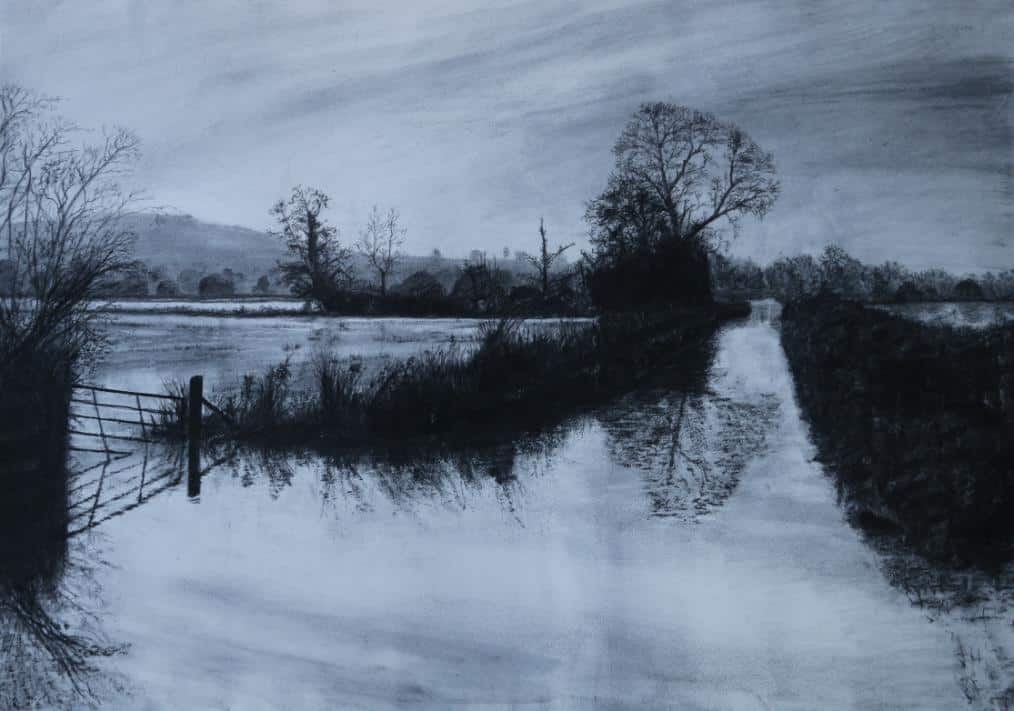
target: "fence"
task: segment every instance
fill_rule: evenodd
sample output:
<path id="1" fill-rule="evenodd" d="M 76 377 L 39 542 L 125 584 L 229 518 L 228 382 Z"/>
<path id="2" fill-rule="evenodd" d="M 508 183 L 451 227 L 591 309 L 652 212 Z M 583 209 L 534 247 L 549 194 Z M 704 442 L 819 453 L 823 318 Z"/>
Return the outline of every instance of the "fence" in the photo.
<path id="1" fill-rule="evenodd" d="M 88 446 L 73 444 L 68 449 L 78 452 L 104 454 L 109 458 L 128 455 L 132 452 L 123 443 L 152 443 L 156 441 L 149 436 L 157 429 L 166 429 L 171 423 L 171 415 L 182 410 L 185 401 L 181 398 L 166 394 L 147 393 L 86 385 L 72 385 L 70 417 L 80 423 L 80 427 L 72 425 L 69 429 L 69 434 L 82 438 Z M 137 426 L 140 430 L 126 435 L 120 425 Z M 133 403 L 122 400 L 110 402 L 110 395 L 132 397 Z M 151 406 L 153 400 L 163 404 L 157 409 Z M 99 400 L 99 392 L 105 396 L 103 400 Z M 82 429 L 88 425 L 92 429 Z"/>
<path id="2" fill-rule="evenodd" d="M 102 468 L 102 478 L 106 475 L 110 463 L 134 454 L 137 446 L 159 443 L 174 437 L 187 440 L 188 493 L 195 496 L 200 492 L 202 434 L 204 414 L 207 409 L 229 422 L 229 417 L 212 403 L 205 399 L 203 393 L 203 376 L 196 375 L 190 378 L 187 394 L 154 393 L 83 384 L 72 385 L 69 435 L 73 436 L 68 449 L 73 452 L 104 455 L 104 461 L 89 468 Z M 147 465 L 146 459 L 140 477 L 143 488 Z"/>

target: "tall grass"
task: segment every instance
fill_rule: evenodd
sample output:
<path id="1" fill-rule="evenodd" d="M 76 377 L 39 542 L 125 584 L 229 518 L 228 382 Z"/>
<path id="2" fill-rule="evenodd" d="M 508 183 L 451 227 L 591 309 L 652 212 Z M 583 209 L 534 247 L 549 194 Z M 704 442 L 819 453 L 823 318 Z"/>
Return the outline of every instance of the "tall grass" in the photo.
<path id="1" fill-rule="evenodd" d="M 502 318 L 480 324 L 477 347 L 469 353 L 455 346 L 386 364 L 371 378 L 365 378 L 358 363 L 340 360 L 331 353 L 317 353 L 310 363 L 312 382 L 309 387 L 294 384 L 291 363 L 287 360 L 256 375 L 246 375 L 237 389 L 218 397 L 216 404 L 228 416 L 231 435 L 267 443 L 354 442 L 440 436 L 483 428 L 534 428 L 576 407 L 586 405 L 670 367 L 690 368 L 701 359 L 688 357 L 690 350 L 700 351 L 722 318 L 745 315 L 743 308 L 717 307 L 649 317 L 602 318 L 596 323 L 560 323 L 555 329 L 531 328 L 520 319 Z"/>
<path id="2" fill-rule="evenodd" d="M 174 399 L 160 401 L 157 414 L 152 417 L 148 424 L 152 433 L 165 439 L 179 439 L 185 437 L 185 426 L 187 421 L 189 394 L 188 384 L 182 380 L 164 379 L 163 384 L 163 391 Z"/>

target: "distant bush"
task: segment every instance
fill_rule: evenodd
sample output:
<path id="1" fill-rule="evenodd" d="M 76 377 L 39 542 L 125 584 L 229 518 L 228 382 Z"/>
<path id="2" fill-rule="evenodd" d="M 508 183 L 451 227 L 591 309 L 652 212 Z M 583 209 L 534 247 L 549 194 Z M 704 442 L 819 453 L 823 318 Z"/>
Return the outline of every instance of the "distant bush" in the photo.
<path id="1" fill-rule="evenodd" d="M 200 279 L 198 286 L 198 294 L 204 298 L 220 298 L 233 296 L 235 292 L 235 283 L 223 274 L 209 274 Z"/>
<path id="2" fill-rule="evenodd" d="M 392 294 L 399 296 L 405 296 L 422 300 L 431 301 L 442 300 L 446 295 L 445 289 L 437 278 L 426 270 L 420 270 L 412 274 L 391 289 Z"/>
<path id="3" fill-rule="evenodd" d="M 894 301 L 901 303 L 906 303 L 919 302 L 924 300 L 928 297 L 912 280 L 905 280 L 898 288 L 894 295 Z"/>
<path id="4" fill-rule="evenodd" d="M 180 291 L 176 282 L 170 279 L 164 279 L 159 281 L 156 287 L 156 296 L 161 297 L 174 297 L 179 295 Z"/>
<path id="5" fill-rule="evenodd" d="M 141 298 L 149 296 L 149 285 L 148 270 L 144 262 L 135 262 L 124 268 L 111 273 L 102 278 L 96 285 L 96 295 L 104 297 L 136 297 Z"/>
<path id="6" fill-rule="evenodd" d="M 195 269 L 184 269 L 179 272 L 177 282 L 182 292 L 193 294 L 198 293 L 199 283 L 202 276 L 201 272 Z"/>
<path id="7" fill-rule="evenodd" d="M 464 265 L 450 292 L 450 298 L 459 305 L 459 309 L 465 309 L 473 313 L 499 313 L 505 305 L 512 281 L 512 274 L 495 266 L 491 266 L 484 261 Z"/>
<path id="8" fill-rule="evenodd" d="M 976 301 L 984 299 L 984 293 L 982 287 L 973 279 L 967 278 L 958 282 L 954 288 L 954 298 L 957 300 Z"/>
<path id="9" fill-rule="evenodd" d="M 927 554 L 968 559 L 986 556 L 1009 556 L 1014 523 L 1014 325 L 975 332 L 922 324 L 850 302 L 809 301 L 788 305 L 782 313 L 782 341 L 792 369 L 801 406 L 811 424 L 821 457 L 835 474 L 843 493 L 857 508 L 894 522 Z"/>
<path id="10" fill-rule="evenodd" d="M 511 288 L 509 292 L 509 298 L 512 303 L 522 305 L 538 305 L 541 301 L 541 291 L 532 285 L 522 284 Z"/>
<path id="11" fill-rule="evenodd" d="M 256 282 L 253 292 L 258 295 L 266 295 L 271 293 L 271 286 L 269 278 L 267 275 L 261 275 Z"/>

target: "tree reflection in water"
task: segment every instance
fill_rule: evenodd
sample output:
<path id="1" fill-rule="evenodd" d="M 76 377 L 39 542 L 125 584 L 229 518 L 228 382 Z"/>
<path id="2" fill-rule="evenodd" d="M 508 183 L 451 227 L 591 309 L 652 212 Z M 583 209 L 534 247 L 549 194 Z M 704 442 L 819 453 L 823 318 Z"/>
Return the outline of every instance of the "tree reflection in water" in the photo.
<path id="1" fill-rule="evenodd" d="M 761 452 L 778 407 L 775 394 L 765 394 L 754 400 L 734 399 L 720 394 L 713 388 L 715 348 L 713 340 L 688 353 L 680 371 L 663 374 L 654 386 L 631 393 L 600 411 L 597 417 L 607 436 L 607 448 L 616 464 L 638 468 L 643 476 L 652 515 L 692 521 L 723 503 L 733 492 L 747 463 Z"/>
<path id="2" fill-rule="evenodd" d="M 321 451 L 237 448 L 227 462 L 216 470 L 216 477 L 228 472 L 246 487 L 264 485 L 272 498 L 279 498 L 302 472 L 313 471 L 319 481 L 322 506 L 349 502 L 357 511 L 373 511 L 373 497 L 377 492 L 396 509 L 409 510 L 426 501 L 461 508 L 466 507 L 470 498 L 491 485 L 503 510 L 517 518 L 526 476 L 536 476 L 547 468 L 566 435 L 567 425 L 562 425 L 547 431 L 493 439 L 483 442 L 428 442 L 402 447 Z"/>
<path id="3" fill-rule="evenodd" d="M 112 677 L 99 671 L 94 660 L 116 654 L 122 649 L 107 641 L 102 633 L 92 607 L 98 594 L 92 573 L 94 561 L 86 562 L 81 544 L 68 541 L 68 484 L 65 472 L 61 466 L 50 475 L 7 473 L 0 503 L 0 689 L 0 706 L 7 708 L 69 707 L 78 708 L 98 705 L 99 687 L 118 686 Z"/>

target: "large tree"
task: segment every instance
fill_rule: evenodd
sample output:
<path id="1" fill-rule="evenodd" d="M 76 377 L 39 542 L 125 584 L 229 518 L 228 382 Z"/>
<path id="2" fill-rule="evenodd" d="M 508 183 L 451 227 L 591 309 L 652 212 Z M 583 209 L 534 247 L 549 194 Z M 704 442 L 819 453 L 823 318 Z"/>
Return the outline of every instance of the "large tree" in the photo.
<path id="1" fill-rule="evenodd" d="M 374 205 L 357 244 L 358 249 L 366 258 L 370 266 L 377 274 L 381 295 L 386 295 L 388 279 L 393 269 L 402 256 L 400 249 L 404 243 L 406 231 L 400 224 L 400 213 L 394 208 L 389 209 L 387 213 L 382 215 L 378 207 Z"/>
<path id="2" fill-rule="evenodd" d="M 744 215 L 765 216 L 780 193 L 772 155 L 762 150 L 743 130 L 708 113 L 669 103 L 646 103 L 633 115 L 613 147 L 615 165 L 604 191 L 587 205 L 586 219 L 590 223 L 595 265 L 599 269 L 623 267 L 626 275 L 613 274 L 606 276 L 612 290 L 627 282 L 643 290 L 644 263 L 661 255 L 671 265 L 683 261 L 688 267 L 671 278 L 693 280 L 695 289 L 707 289 L 707 278 L 695 279 L 692 271 L 707 270 L 706 251 L 715 248 L 723 227 L 735 227 Z M 633 260 L 640 260 L 642 267 L 632 268 Z"/>
<path id="3" fill-rule="evenodd" d="M 0 302 L 0 362 L 12 362 L 59 350 L 71 363 L 96 342 L 91 325 L 96 311 L 90 307 L 102 281 L 129 265 L 133 234 L 121 220 L 137 196 L 121 187 L 121 181 L 138 156 L 138 139 L 123 128 L 110 130 L 96 144 L 76 145 L 76 128 L 53 113 L 53 102 L 19 86 L 0 85 L 0 252 L 8 285 Z"/>
<path id="4" fill-rule="evenodd" d="M 337 228 L 327 223 L 320 214 L 328 207 L 329 197 L 320 190 L 296 185 L 287 201 L 276 202 L 271 211 L 278 221 L 279 229 L 271 233 L 283 240 L 293 260 L 279 264 L 283 281 L 295 295 L 327 306 L 337 292 L 348 287 L 352 279 L 350 264 L 351 250 L 341 243 Z"/>

